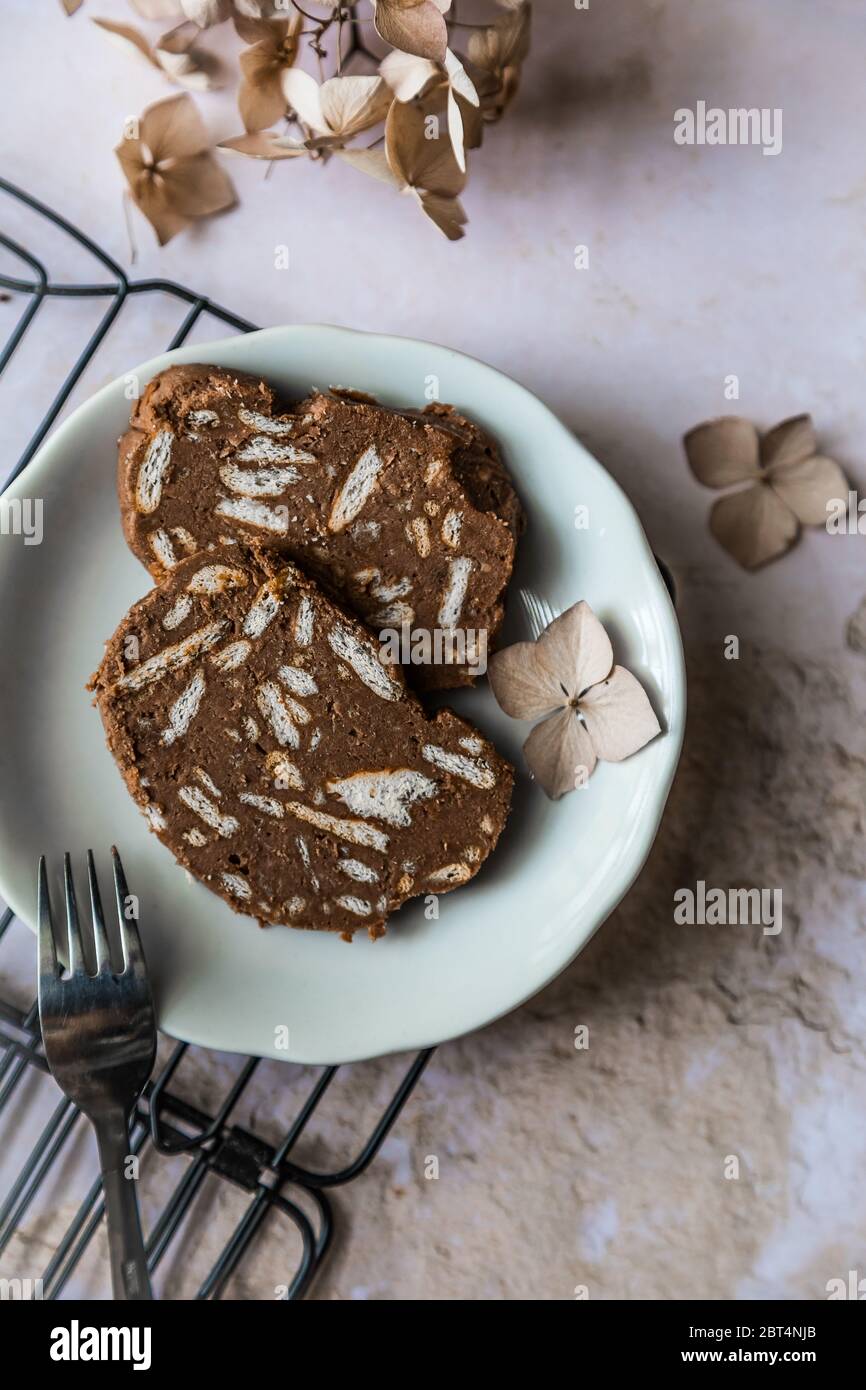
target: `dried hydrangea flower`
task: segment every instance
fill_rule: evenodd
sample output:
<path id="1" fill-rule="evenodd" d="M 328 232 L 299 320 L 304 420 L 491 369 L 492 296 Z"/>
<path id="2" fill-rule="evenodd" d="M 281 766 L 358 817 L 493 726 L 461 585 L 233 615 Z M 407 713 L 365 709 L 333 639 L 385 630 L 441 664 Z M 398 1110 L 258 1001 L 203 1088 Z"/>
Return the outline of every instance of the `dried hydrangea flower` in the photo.
<path id="1" fill-rule="evenodd" d="M 282 85 L 283 73 L 293 66 L 298 54 L 298 40 L 302 17 L 296 12 L 288 19 L 266 20 L 250 19 L 240 16 L 235 19 L 235 27 L 239 35 L 250 46 L 239 56 L 243 77 L 238 95 L 239 110 L 247 132 L 260 131 L 275 124 L 286 113 L 286 99 Z"/>
<path id="2" fill-rule="evenodd" d="M 450 142 L 426 137 L 426 113 L 416 105 L 394 101 L 387 116 L 385 150 L 370 148 L 338 151 L 341 158 L 363 172 L 413 197 L 422 211 L 451 240 L 462 238 L 466 216 L 458 197 L 465 185 L 466 175 L 456 162 Z"/>
<path id="3" fill-rule="evenodd" d="M 179 17 L 184 20 L 154 45 L 130 26 L 101 20 L 101 26 L 180 85 L 203 90 L 214 85 L 215 60 L 193 48 L 200 31 L 230 20 L 247 47 L 240 56 L 241 80 L 237 97 L 245 133 L 221 142 L 222 149 L 269 162 L 306 157 L 325 161 L 335 154 L 414 199 L 424 214 L 451 240 L 462 238 L 467 219 L 459 199 L 466 182 L 466 151 L 480 147 L 484 123 L 498 118 L 517 89 L 520 67 L 529 47 L 529 0 L 498 0 L 500 15 L 492 24 L 460 24 L 451 14 L 451 0 L 370 0 L 373 25 L 393 51 L 382 60 L 380 77 L 349 74 L 344 68 L 355 56 L 374 63 L 379 61 L 367 41 L 356 6 L 322 5 L 318 16 L 293 0 L 130 0 L 137 12 L 151 20 Z M 161 242 L 185 225 L 154 170 L 126 151 L 125 167 L 137 202 L 142 199 L 159 220 Z M 469 30 L 469 58 L 458 56 L 449 46 L 449 33 Z M 302 49 L 316 58 L 318 81 L 300 66 Z M 351 141 L 385 121 L 384 141 L 378 131 L 365 146 Z M 273 128 L 285 117 L 293 118 L 300 129 Z"/>
<path id="4" fill-rule="evenodd" d="M 847 480 L 837 462 L 818 454 L 813 424 L 809 414 L 788 418 L 761 437 L 752 423 L 739 417 L 723 417 L 703 423 L 685 434 L 684 445 L 689 465 L 696 478 L 706 486 L 717 489 L 737 487 L 716 501 L 711 512 L 709 528 L 718 541 L 744 568 L 755 569 L 784 554 L 797 540 L 802 525 L 826 524 L 828 502 L 847 495 Z"/>
<path id="5" fill-rule="evenodd" d="M 548 625 L 535 642 L 520 642 L 493 655 L 488 665 L 488 676 L 495 698 L 506 714 L 515 719 L 534 720 L 545 716 L 522 746 L 528 767 L 549 797 L 555 800 L 583 783 L 592 773 L 598 760 L 621 762 L 660 733 L 660 726 L 641 684 L 627 669 L 614 664 L 612 646 L 605 629 L 586 602 L 581 600 Z"/>
<path id="6" fill-rule="evenodd" d="M 164 35 L 152 46 L 145 36 L 133 26 L 97 18 L 92 21 L 106 33 L 110 39 L 128 51 L 140 56 L 151 66 L 162 70 L 171 81 L 190 90 L 206 91 L 218 85 L 219 64 L 212 56 L 201 52 L 194 47 L 201 30 L 189 20 L 177 26 Z"/>
<path id="7" fill-rule="evenodd" d="M 232 206 L 236 200 L 232 184 L 210 152 L 207 133 L 191 98 L 184 94 L 153 103 L 140 117 L 137 137 L 122 140 L 115 152 L 126 177 L 133 200 L 154 228 L 161 246 L 193 221 Z"/>
<path id="8" fill-rule="evenodd" d="M 297 67 L 282 73 L 282 85 L 284 97 L 301 122 L 319 137 L 330 143 L 340 144 L 383 120 L 391 104 L 391 93 L 386 83 L 379 76 L 335 76 L 319 85 L 312 76 Z"/>
<path id="9" fill-rule="evenodd" d="M 410 102 L 422 94 L 426 97 L 425 110 L 435 109 L 433 105 L 437 96 L 444 99 L 448 131 L 456 162 L 463 173 L 466 169 L 465 148 L 480 144 L 480 129 L 473 119 L 473 108 L 478 112 L 480 101 L 479 94 L 457 55 L 448 49 L 443 64 L 436 64 L 428 60 L 394 50 L 380 63 L 380 72 L 399 102 Z M 469 134 L 467 138 L 464 112 L 469 121 Z"/>
<path id="10" fill-rule="evenodd" d="M 468 55 L 470 63 L 487 75 L 490 80 L 488 84 L 476 83 L 480 91 L 482 115 L 489 121 L 498 120 L 518 90 L 522 65 L 529 51 L 531 6 L 527 3 L 519 2 L 508 7 L 508 12 L 498 17 L 492 25 L 473 31 L 468 41 Z"/>

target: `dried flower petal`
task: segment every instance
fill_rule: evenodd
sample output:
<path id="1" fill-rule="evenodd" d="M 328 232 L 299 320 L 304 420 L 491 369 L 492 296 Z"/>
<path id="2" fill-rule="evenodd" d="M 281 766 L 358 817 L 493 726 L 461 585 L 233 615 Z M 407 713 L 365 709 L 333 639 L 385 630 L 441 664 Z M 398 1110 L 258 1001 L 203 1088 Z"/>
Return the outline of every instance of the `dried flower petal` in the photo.
<path id="1" fill-rule="evenodd" d="M 697 426 L 686 434 L 683 441 L 689 465 L 698 481 L 709 487 L 720 488 L 757 476 L 760 471 L 759 433 L 751 422 L 738 417 L 720 417 Z"/>
<path id="2" fill-rule="evenodd" d="M 249 45 L 255 45 L 259 43 L 269 43 L 273 37 L 272 25 L 274 21 L 257 17 L 250 17 L 236 13 L 233 17 L 233 24 L 236 32 L 243 42 Z M 286 24 L 287 20 L 277 21 Z"/>
<path id="3" fill-rule="evenodd" d="M 150 66 L 160 69 L 177 85 L 194 90 L 209 90 L 218 84 L 219 65 L 213 57 L 195 50 L 194 43 L 200 31 L 193 23 L 185 22 L 162 36 L 153 49 L 145 36 L 133 26 L 97 18 L 92 21 L 105 32 L 112 41 L 146 61 Z"/>
<path id="4" fill-rule="evenodd" d="M 467 216 L 460 201 L 456 198 L 425 191 L 412 190 L 422 211 L 449 240 L 459 240 L 464 234 L 463 229 L 468 220 Z"/>
<path id="5" fill-rule="evenodd" d="M 568 706 L 536 725 L 523 746 L 524 757 L 535 779 L 551 799 L 557 799 L 584 783 L 596 767 L 597 757 L 588 733 L 574 709 Z"/>
<path id="6" fill-rule="evenodd" d="M 208 151 L 198 155 L 175 161 L 172 167 L 161 171 L 171 206 L 183 215 L 191 219 L 208 216 L 232 206 L 236 200 L 232 184 L 225 172 Z"/>
<path id="7" fill-rule="evenodd" d="M 327 127 L 321 103 L 320 88 L 312 76 L 300 68 L 293 68 L 281 74 L 281 84 L 286 101 L 302 122 L 311 128 L 322 133 L 327 133 Z"/>
<path id="8" fill-rule="evenodd" d="M 787 551 L 798 537 L 799 524 L 795 515 L 765 481 L 752 486 L 726 495 L 718 499 L 711 510 L 710 529 L 715 537 L 744 568 L 755 569 Z"/>
<path id="9" fill-rule="evenodd" d="M 446 56 L 446 69 L 448 73 L 447 104 L 447 120 L 449 135 L 456 163 L 462 172 L 466 171 L 465 147 L 466 141 L 461 103 L 469 103 L 470 109 L 479 105 L 478 93 L 456 56 L 450 50 Z"/>
<path id="10" fill-rule="evenodd" d="M 132 7 L 144 18 L 150 20 L 161 20 L 174 17 L 183 14 L 181 0 L 131 0 Z"/>
<path id="11" fill-rule="evenodd" d="M 465 150 L 467 146 L 480 144 L 480 111 L 476 120 L 471 119 L 468 137 L 465 128 L 463 108 L 479 108 L 479 94 L 458 57 L 448 48 L 443 66 L 396 50 L 380 63 L 380 73 L 400 102 L 408 102 L 424 94 L 424 114 L 435 114 L 438 120 L 444 113 L 455 161 L 461 173 L 466 169 Z"/>
<path id="12" fill-rule="evenodd" d="M 277 136 L 272 132 L 248 132 L 244 135 L 221 142 L 219 148 L 243 154 L 249 157 L 270 161 L 305 156 L 309 153 L 304 145 Z"/>
<path id="13" fill-rule="evenodd" d="M 470 59 L 478 66 L 489 71 L 502 72 L 506 67 L 519 66 L 525 59 L 529 51 L 530 33 L 530 4 L 519 3 L 509 7 L 509 13 L 498 16 L 492 25 L 474 30 L 470 36 L 468 47 Z"/>
<path id="14" fill-rule="evenodd" d="M 444 62 L 447 46 L 447 27 L 439 6 L 432 0 L 372 0 L 374 7 L 374 23 L 379 36 L 393 48 L 437 62 Z"/>
<path id="15" fill-rule="evenodd" d="M 220 23 L 227 18 L 231 10 L 230 0 L 181 0 L 181 7 L 185 16 L 201 29 Z"/>
<path id="16" fill-rule="evenodd" d="M 335 150 L 337 156 L 360 171 L 368 175 L 399 189 L 402 185 L 391 169 L 384 150 L 367 148 L 349 148 Z"/>
<path id="17" fill-rule="evenodd" d="M 288 6 L 285 0 L 131 0 L 132 7 L 144 18 L 156 21 L 180 15 L 196 24 L 200 30 L 221 23 L 233 15 L 236 26 L 246 20 L 257 20 L 284 17 Z"/>
<path id="18" fill-rule="evenodd" d="M 138 30 L 134 26 L 98 18 L 93 18 L 92 22 L 106 33 L 111 41 L 123 49 L 145 59 L 152 67 L 157 65 L 149 42 L 145 36 Z"/>
<path id="19" fill-rule="evenodd" d="M 770 472 L 770 482 L 773 490 L 791 510 L 802 524 L 821 525 L 827 521 L 827 503 L 834 499 L 843 499 L 847 497 L 848 481 L 840 466 L 832 459 L 819 455 L 813 455 L 781 468 L 777 463 Z"/>
<path id="20" fill-rule="evenodd" d="M 238 92 L 238 109 L 245 128 L 249 132 L 260 131 L 274 125 L 286 111 L 286 103 L 280 79 L 280 72 L 264 72 L 264 63 L 255 70 L 251 64 L 243 68 L 245 75 Z M 241 54 L 241 65 L 250 54 Z"/>
<path id="21" fill-rule="evenodd" d="M 424 112 L 411 105 L 394 102 L 389 110 L 386 125 L 386 152 L 391 168 L 405 186 L 422 191 L 431 192 L 447 198 L 455 198 L 465 186 L 465 173 L 458 168 L 448 141 L 439 136 L 430 139 Z"/>
<path id="22" fill-rule="evenodd" d="M 385 146 L 388 163 L 401 188 L 412 192 L 420 208 L 449 239 L 456 240 L 463 236 L 466 215 L 456 195 L 465 186 L 465 173 L 457 164 L 450 143 L 443 140 L 440 134 L 428 139 L 428 118 L 419 107 L 394 101 L 389 111 L 385 128 Z"/>
<path id="23" fill-rule="evenodd" d="M 607 679 L 585 691 L 580 700 L 580 709 L 593 747 L 599 759 L 617 762 L 632 755 L 660 733 L 661 728 L 643 687 L 629 671 L 620 666 L 615 666 Z"/>
<path id="24" fill-rule="evenodd" d="M 529 51 L 530 33 L 530 4 L 522 3 L 509 8 L 509 12 L 498 17 L 494 24 L 472 32 L 468 46 L 468 56 L 473 64 L 489 74 L 494 80 L 494 85 L 480 92 L 484 118 L 491 121 L 498 120 L 518 90 L 521 67 Z"/>
<path id="25" fill-rule="evenodd" d="M 392 95 L 386 83 L 379 76 L 338 76 L 325 81 L 321 88 L 321 104 L 328 130 L 334 134 L 348 137 L 364 131 L 384 120 L 392 101 Z"/>
<path id="26" fill-rule="evenodd" d="M 587 602 L 580 601 L 554 620 L 540 636 L 536 645 L 538 660 L 562 686 L 567 698 L 577 699 L 590 686 L 602 681 L 610 674 L 613 664 L 613 652 L 609 636 Z"/>
<path id="27" fill-rule="evenodd" d="M 286 100 L 303 123 L 321 135 L 348 138 L 383 120 L 392 100 L 390 90 L 379 76 L 352 76 L 331 78 L 319 86 L 312 77 L 301 69 L 294 68 L 282 73 L 282 86 Z"/>
<path id="28" fill-rule="evenodd" d="M 193 100 L 185 94 L 162 99 L 150 105 L 142 115 L 139 126 L 142 143 L 150 150 L 155 163 L 168 159 L 197 155 L 208 148 L 209 142 L 207 133 Z"/>
<path id="29" fill-rule="evenodd" d="M 488 679 L 497 702 L 507 715 L 515 719 L 530 720 L 536 719 L 563 705 L 567 697 L 561 682 L 549 668 L 538 660 L 538 642 L 519 642 L 496 653 L 488 661 Z"/>
<path id="30" fill-rule="evenodd" d="M 445 68 L 450 86 L 454 93 L 473 105 L 479 106 L 479 96 L 474 84 L 457 56 L 449 49 L 446 54 L 445 63 Z"/>
<path id="31" fill-rule="evenodd" d="M 813 423 L 810 415 L 803 414 L 783 421 L 764 435 L 761 441 L 761 459 L 765 467 L 781 466 L 803 460 L 815 454 L 817 446 Z"/>
<path id="32" fill-rule="evenodd" d="M 381 61 L 379 70 L 381 75 L 393 92 L 397 100 L 403 102 L 410 101 L 420 94 L 430 81 L 442 78 L 440 69 L 433 61 L 394 49 Z"/>
<path id="33" fill-rule="evenodd" d="M 235 26 L 241 36 L 252 41 L 252 36 L 257 36 L 250 47 L 241 54 L 240 61 L 243 77 L 238 96 L 240 114 L 248 131 L 262 130 L 272 125 L 286 113 L 286 98 L 282 85 L 282 74 L 293 66 L 298 54 L 298 36 L 302 19 L 300 14 L 295 14 L 290 21 L 267 21 L 236 18 Z"/>
<path id="34" fill-rule="evenodd" d="M 267 19 L 284 16 L 287 6 L 287 0 L 233 0 L 234 9 L 239 16 L 254 19 Z"/>
<path id="35" fill-rule="evenodd" d="M 190 219 L 176 211 L 171 205 L 166 190 L 155 183 L 151 177 L 143 176 L 136 182 L 130 181 L 130 190 L 133 200 L 155 230 L 160 247 L 164 245 L 178 233 L 188 227 Z"/>
<path id="36" fill-rule="evenodd" d="M 455 160 L 461 172 L 466 172 L 466 164 L 463 121 L 459 105 L 450 86 L 447 95 L 447 124 L 450 141 Z"/>
<path id="37" fill-rule="evenodd" d="M 194 48 L 194 43 L 200 32 L 196 25 L 188 20 L 161 37 L 154 49 L 154 57 L 167 76 L 177 84 L 192 90 L 209 90 L 219 85 L 219 65 L 212 55 L 202 53 Z"/>

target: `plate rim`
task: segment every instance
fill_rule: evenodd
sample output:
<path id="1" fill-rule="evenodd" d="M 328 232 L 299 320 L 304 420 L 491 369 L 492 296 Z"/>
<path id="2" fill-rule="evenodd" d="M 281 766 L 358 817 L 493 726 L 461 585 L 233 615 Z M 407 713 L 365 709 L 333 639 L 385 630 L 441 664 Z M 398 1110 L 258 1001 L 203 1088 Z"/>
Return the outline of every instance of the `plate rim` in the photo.
<path id="1" fill-rule="evenodd" d="M 580 453 L 583 466 L 588 466 L 616 496 L 623 510 L 618 522 L 627 518 L 631 529 L 625 543 L 637 547 L 649 580 L 656 588 L 656 604 L 663 618 L 670 660 L 671 707 L 664 739 L 668 752 L 664 768 L 652 790 L 652 805 L 644 808 L 643 824 L 628 852 L 628 858 L 594 914 L 595 920 L 576 945 L 569 944 L 545 968 L 542 982 L 532 981 L 526 991 L 496 1012 L 474 1020 L 435 1039 L 411 1037 L 372 1053 L 362 1049 L 349 1056 L 330 1056 L 301 1062 L 307 1065 L 337 1065 L 434 1047 L 486 1028 L 516 1010 L 545 989 L 577 958 L 632 888 L 645 865 L 656 838 L 679 763 L 684 739 L 687 707 L 687 681 L 682 637 L 675 608 L 636 509 L 624 488 L 541 397 L 506 372 L 469 353 L 430 340 L 323 323 L 274 325 L 199 343 L 187 344 L 159 353 L 109 381 L 85 399 L 54 428 L 22 470 L 0 490 L 0 496 L 15 495 L 36 472 L 56 466 L 52 458 L 83 417 L 92 415 L 133 375 L 145 381 L 173 362 L 207 362 L 220 366 L 219 356 L 227 350 L 237 351 L 238 344 L 305 336 L 375 339 L 383 345 L 397 347 L 404 344 L 443 352 L 456 361 L 467 361 L 487 375 L 502 382 L 518 398 L 522 397 L 545 415 L 568 451 Z M 160 1021 L 160 1030 L 177 1040 L 242 1056 L 260 1055 L 283 1061 L 298 1061 L 284 1053 L 249 1054 L 194 1029 L 177 1030 Z M 35 934 L 35 911 L 22 908 L 5 879 L 5 856 L 0 854 L 0 892 L 17 917 Z"/>

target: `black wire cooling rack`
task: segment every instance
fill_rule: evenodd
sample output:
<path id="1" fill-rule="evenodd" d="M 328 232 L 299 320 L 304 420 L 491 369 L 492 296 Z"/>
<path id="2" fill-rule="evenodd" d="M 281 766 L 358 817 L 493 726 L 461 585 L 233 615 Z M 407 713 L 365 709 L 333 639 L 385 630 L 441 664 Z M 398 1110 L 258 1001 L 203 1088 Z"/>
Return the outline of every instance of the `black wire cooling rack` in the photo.
<path id="1" fill-rule="evenodd" d="M 421 1075 L 433 1049 L 415 1055 L 371 1127 L 368 1121 L 355 1158 L 317 1172 L 294 1161 L 292 1155 L 339 1070 L 356 1074 L 369 1064 L 311 1069 L 280 1063 L 280 1074 L 294 1073 L 305 1083 L 292 1120 L 276 1144 L 233 1122 L 261 1062 L 246 1058 L 212 1114 L 180 1097 L 175 1085 L 189 1045 L 178 1042 L 157 1069 L 138 1106 L 132 1125 L 131 1152 L 142 1156 L 149 1146 L 159 1156 L 188 1159 L 147 1233 L 148 1264 L 153 1273 L 180 1236 L 190 1243 L 184 1225 L 207 1178 L 214 1176 L 246 1194 L 239 1220 L 194 1295 L 199 1299 L 221 1298 L 238 1267 L 253 1256 L 255 1241 L 275 1213 L 293 1222 L 300 1236 L 300 1255 L 282 1296 L 291 1300 L 303 1298 L 331 1245 L 335 1224 L 328 1191 L 359 1178 L 373 1161 Z M 57 283 L 34 253 L 0 231 L 0 245 L 27 267 L 29 279 L 0 275 L 0 288 L 25 305 L 0 354 L 0 376 L 35 325 L 41 308 L 51 297 L 106 300 L 106 309 L 64 379 L 7 480 L 7 484 L 26 467 L 49 432 L 125 306 L 139 296 L 165 294 L 188 308 L 167 348 L 178 348 L 204 314 L 241 333 L 255 329 L 251 322 L 182 285 L 163 279 L 132 280 L 97 244 L 59 214 L 0 177 L 0 192 L 37 217 L 37 225 L 62 233 L 99 262 L 107 277 L 95 283 Z M 5 1193 L 0 1192 L 0 1259 L 44 1195 L 86 1120 L 55 1088 L 42 1053 L 36 1004 L 22 1008 L 0 995 L 0 1150 L 8 1148 L 22 1124 L 20 1108 L 33 1100 L 34 1088 L 50 1087 L 58 1100 Z M 61 1295 L 88 1250 L 104 1216 L 99 1178 L 91 1183 L 39 1276 L 40 1297 L 55 1299 Z M 15 919 L 10 909 L 0 917 L 0 982 L 4 955 Z"/>

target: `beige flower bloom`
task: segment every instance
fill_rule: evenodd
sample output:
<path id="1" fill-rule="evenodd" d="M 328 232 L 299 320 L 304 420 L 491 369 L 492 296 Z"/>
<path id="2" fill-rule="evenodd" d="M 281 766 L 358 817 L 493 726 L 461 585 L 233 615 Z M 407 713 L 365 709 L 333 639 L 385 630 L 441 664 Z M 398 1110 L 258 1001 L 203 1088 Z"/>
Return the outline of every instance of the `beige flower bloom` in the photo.
<path id="1" fill-rule="evenodd" d="M 529 2 L 513 5 L 491 25 L 471 33 L 468 45 L 468 60 L 491 79 L 486 83 L 477 83 L 480 92 L 482 114 L 487 121 L 498 120 L 518 90 L 522 65 L 529 52 L 531 8 Z"/>
<path id="2" fill-rule="evenodd" d="M 284 97 L 301 122 L 320 138 L 319 143 L 340 144 L 384 120 L 392 100 L 391 93 L 386 83 L 379 76 L 339 76 L 328 79 L 320 87 L 313 77 L 301 69 L 293 68 L 283 72 L 281 80 Z"/>
<path id="3" fill-rule="evenodd" d="M 591 776 L 598 760 L 621 761 L 640 749 L 662 730 L 640 683 L 627 669 L 613 664 L 613 650 L 606 631 L 587 603 L 582 600 L 553 621 L 535 642 L 520 642 L 495 654 L 489 661 L 488 676 L 496 700 L 508 716 L 529 721 L 543 717 L 526 740 L 523 750 L 529 768 L 548 796 L 556 800 Z"/>
<path id="4" fill-rule="evenodd" d="M 415 199 L 423 213 L 451 240 L 461 239 L 467 218 L 457 196 L 465 186 L 466 176 L 456 162 L 451 145 L 442 138 L 428 138 L 427 114 L 415 105 L 394 101 L 389 110 L 385 130 L 385 151 L 370 148 L 338 151 L 341 158 L 366 174 L 379 179 Z"/>
<path id="5" fill-rule="evenodd" d="M 701 424 L 685 435 L 684 444 L 688 462 L 696 478 L 706 486 L 719 489 L 747 483 L 717 500 L 711 511 L 710 528 L 714 536 L 744 568 L 755 569 L 784 554 L 797 540 L 802 525 L 826 524 L 828 501 L 847 495 L 847 480 L 837 462 L 818 454 L 813 424 L 809 414 L 784 420 L 761 438 L 753 424 L 738 417 L 724 417 Z"/>
<path id="6" fill-rule="evenodd" d="M 405 103 L 423 95 L 425 110 L 435 112 L 444 96 L 447 125 L 455 159 L 461 171 L 466 169 L 465 149 L 480 144 L 479 95 L 459 58 L 449 48 L 442 64 L 394 50 L 380 64 L 381 75 L 391 88 L 397 100 Z"/>
<path id="7" fill-rule="evenodd" d="M 243 77 L 238 96 L 239 110 L 247 132 L 259 131 L 275 124 L 286 112 L 286 99 L 282 85 L 282 74 L 294 65 L 298 52 L 298 35 L 303 20 L 296 11 L 288 20 L 253 20 L 240 17 L 235 20 L 235 27 L 241 38 L 250 45 L 239 57 Z"/>
<path id="8" fill-rule="evenodd" d="M 387 85 L 377 76 L 348 76 L 329 79 L 320 86 L 309 74 L 300 69 L 288 69 L 280 74 L 283 109 L 288 104 L 308 132 L 307 138 L 302 140 L 270 131 L 256 131 L 221 142 L 220 147 L 255 158 L 271 161 L 314 155 L 326 158 L 333 152 L 340 153 L 345 143 L 356 135 L 383 120 L 392 99 Z"/>
<path id="9" fill-rule="evenodd" d="M 133 200 L 154 227 L 161 246 L 193 221 L 232 206 L 236 200 L 232 184 L 210 151 L 207 133 L 191 98 L 185 93 L 151 104 L 140 117 L 138 137 L 125 139 L 116 147 L 115 152 L 126 177 Z"/>
<path id="10" fill-rule="evenodd" d="M 172 82 L 192 90 L 206 91 L 218 85 L 219 65 L 213 57 L 198 50 L 194 46 L 201 30 L 191 22 L 184 22 L 164 35 L 152 46 L 144 35 L 132 25 L 96 18 L 92 21 L 117 45 L 143 59 L 153 67 L 161 69 Z"/>

